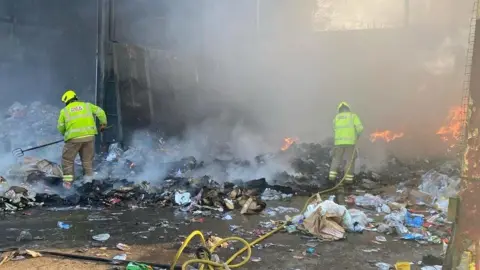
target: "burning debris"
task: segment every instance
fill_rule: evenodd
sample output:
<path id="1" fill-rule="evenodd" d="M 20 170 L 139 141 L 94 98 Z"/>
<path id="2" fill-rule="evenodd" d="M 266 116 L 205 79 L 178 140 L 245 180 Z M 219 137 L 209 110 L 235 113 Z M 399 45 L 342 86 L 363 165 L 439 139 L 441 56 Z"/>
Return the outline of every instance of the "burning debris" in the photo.
<path id="1" fill-rule="evenodd" d="M 280 200 L 289 199 L 294 194 L 311 194 L 332 185 L 327 181 L 329 168 L 331 145 L 292 143 L 288 149 L 257 157 L 254 163 L 236 159 L 214 160 L 208 163 L 197 160 L 193 157 L 186 157 L 176 161 L 160 162 L 155 151 L 135 148 L 124 149 L 118 144 L 111 144 L 108 152 L 96 157 L 96 181 L 84 184 L 80 180 L 75 183 L 76 188 L 73 193 L 65 194 L 58 192 L 62 174 L 59 165 L 46 160 L 26 158 L 23 163 L 11 168 L 6 176 L 5 189 L 10 182 L 21 182 L 24 189 L 37 191 L 36 196 L 24 196 L 30 203 L 23 201 L 20 205 L 18 198 L 6 192 L 3 197 L 4 205 L 1 209 L 9 211 L 40 204 L 47 206 L 73 205 L 87 205 L 111 207 L 156 207 L 179 206 L 185 211 L 207 210 L 221 212 L 237 209 L 243 214 L 259 213 L 265 209 L 267 200 Z M 356 176 L 356 181 L 361 187 L 367 185 L 381 187 L 384 183 L 393 182 L 399 183 L 419 176 L 417 167 L 413 165 L 401 163 L 393 159 L 385 168 L 384 172 L 379 174 L 364 170 Z M 259 170 L 281 160 L 288 160 L 293 171 L 280 171 L 268 181 L 264 178 L 248 181 L 231 178 L 228 173 L 228 168 L 236 167 L 245 170 Z M 160 179 L 138 180 L 147 164 L 153 164 L 166 173 Z M 210 175 L 200 175 L 209 166 L 221 167 L 226 172 L 225 179 L 219 180 Z M 416 166 L 433 166 L 433 164 L 420 164 L 416 162 Z"/>
<path id="2" fill-rule="evenodd" d="M 370 141 L 373 142 L 377 141 L 379 139 L 389 142 L 395 140 L 404 136 L 404 134 L 403 132 L 395 133 L 389 130 L 384 130 L 386 131 L 377 131 L 371 134 L 370 135 Z"/>
<path id="3" fill-rule="evenodd" d="M 300 141 L 299 140 L 298 138 L 293 138 L 287 137 L 285 138 L 284 139 L 284 143 L 282 147 L 281 148 L 282 151 L 286 151 L 290 146 L 296 142 Z"/>
<path id="4" fill-rule="evenodd" d="M 446 124 L 442 126 L 436 131 L 436 135 L 439 135 L 440 139 L 443 141 L 451 144 L 450 147 L 453 147 L 457 141 L 461 140 L 462 129 L 464 126 L 465 117 L 465 113 L 463 108 L 459 106 L 450 109 L 446 118 L 445 122 Z M 370 141 L 375 142 L 379 140 L 382 140 L 386 142 L 390 142 L 404 137 L 405 133 L 403 132 L 396 132 L 389 130 L 382 131 L 377 131 L 370 134 Z"/>
<path id="5" fill-rule="evenodd" d="M 460 107 L 455 107 L 450 109 L 446 121 L 447 125 L 440 127 L 436 134 L 439 135 L 442 140 L 446 142 L 450 142 L 454 141 L 455 142 L 461 139 L 462 128 L 463 128 L 465 118 L 464 115 L 464 108 Z"/>

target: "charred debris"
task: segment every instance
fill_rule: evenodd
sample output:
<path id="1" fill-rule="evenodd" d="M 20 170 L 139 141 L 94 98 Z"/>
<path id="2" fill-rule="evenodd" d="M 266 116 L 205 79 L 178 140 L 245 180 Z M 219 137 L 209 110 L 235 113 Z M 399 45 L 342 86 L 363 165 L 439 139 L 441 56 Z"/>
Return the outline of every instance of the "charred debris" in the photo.
<path id="1" fill-rule="evenodd" d="M 199 161 L 192 157 L 187 157 L 174 162 L 158 162 L 159 168 L 165 169 L 165 175 L 162 179 L 142 180 L 138 178 L 146 166 L 149 153 L 139 149 L 131 148 L 125 151 L 116 144 L 111 145 L 108 152 L 96 157 L 96 179 L 91 182 L 76 181 L 74 189 L 66 194 L 61 188 L 62 174 L 59 165 L 44 159 L 26 158 L 23 163 L 11 167 L 5 177 L 1 179 L 3 190 L 0 200 L 0 210 L 13 211 L 40 205 L 48 207 L 69 206 L 79 206 L 128 207 L 156 207 L 179 206 L 186 211 L 205 209 L 221 212 L 240 208 L 243 214 L 260 212 L 265 209 L 267 200 L 281 200 L 288 199 L 295 195 L 309 195 L 332 186 L 327 180 L 331 147 L 318 144 L 292 144 L 289 149 L 273 154 L 267 154 L 256 157 L 254 162 L 235 159 L 221 160 L 215 159 L 209 163 Z M 416 161 L 409 164 L 402 163 L 393 158 L 381 172 L 373 172 L 361 167 L 361 172 L 357 174 L 352 192 L 368 192 L 373 193 L 385 186 L 394 185 L 412 188 L 418 185 L 421 178 L 431 167 L 438 167 L 440 172 L 449 175 L 458 175 L 457 163 L 445 162 L 439 166 L 430 161 Z M 264 178 L 246 180 L 242 179 L 228 179 L 228 170 L 232 168 L 247 170 L 256 170 L 280 160 L 288 161 L 291 167 L 288 171 L 278 172 L 268 181 Z M 207 166 L 215 166 L 225 173 L 220 180 L 208 175 L 198 176 Z M 20 183 L 13 186 L 9 183 Z"/>

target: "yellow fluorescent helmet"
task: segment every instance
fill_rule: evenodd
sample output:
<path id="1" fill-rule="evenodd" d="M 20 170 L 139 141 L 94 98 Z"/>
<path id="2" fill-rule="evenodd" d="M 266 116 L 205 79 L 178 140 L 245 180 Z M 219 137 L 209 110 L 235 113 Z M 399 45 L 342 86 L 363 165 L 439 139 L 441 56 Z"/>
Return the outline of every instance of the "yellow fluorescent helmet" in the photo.
<path id="1" fill-rule="evenodd" d="M 72 90 L 68 89 L 70 90 L 68 90 L 63 94 L 62 98 L 62 102 L 66 103 L 72 99 L 76 97 L 76 93 Z"/>
<path id="2" fill-rule="evenodd" d="M 340 110 L 341 107 L 344 106 L 350 109 L 350 105 L 347 103 L 342 101 L 338 106 L 337 109 L 337 111 Z"/>

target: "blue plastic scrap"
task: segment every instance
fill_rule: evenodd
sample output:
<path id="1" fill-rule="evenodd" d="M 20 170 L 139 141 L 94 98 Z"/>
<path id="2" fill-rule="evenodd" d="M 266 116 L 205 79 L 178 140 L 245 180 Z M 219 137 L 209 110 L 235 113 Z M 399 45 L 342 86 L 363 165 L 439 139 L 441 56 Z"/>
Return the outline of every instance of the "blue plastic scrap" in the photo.
<path id="1" fill-rule="evenodd" d="M 59 221 L 58 220 L 57 225 L 59 228 L 67 230 L 71 228 L 72 226 L 72 225 Z"/>
<path id="2" fill-rule="evenodd" d="M 405 222 L 406 226 L 418 228 L 422 227 L 424 222 L 424 217 L 420 215 L 412 215 L 411 213 L 407 212 L 405 216 Z"/>

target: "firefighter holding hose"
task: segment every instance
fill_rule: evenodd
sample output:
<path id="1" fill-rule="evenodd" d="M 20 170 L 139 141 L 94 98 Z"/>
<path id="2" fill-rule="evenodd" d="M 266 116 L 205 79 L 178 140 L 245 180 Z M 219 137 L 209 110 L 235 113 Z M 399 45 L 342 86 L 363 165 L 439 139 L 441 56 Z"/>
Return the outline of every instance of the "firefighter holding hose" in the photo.
<path id="1" fill-rule="evenodd" d="M 73 90 L 67 90 L 62 97 L 62 101 L 66 105 L 60 112 L 57 125 L 57 129 L 64 137 L 65 142 L 62 155 L 63 186 L 69 190 L 74 180 L 74 161 L 77 154 L 80 154 L 84 175 L 84 182 L 92 181 L 93 175 L 94 141 L 95 136 L 97 132 L 95 116 L 99 119 L 100 125 L 100 131 L 103 132 L 107 124 L 107 118 L 104 110 L 99 107 L 87 102 L 79 101 L 76 94 Z"/>
<path id="2" fill-rule="evenodd" d="M 344 185 L 350 185 L 353 183 L 356 154 L 356 143 L 363 130 L 363 126 L 361 121 L 357 114 L 351 112 L 350 107 L 346 102 L 341 102 L 337 108 L 337 113 L 333 121 L 334 135 L 334 142 L 333 155 L 329 175 L 329 180 L 333 182 L 337 179 L 339 167 L 346 158 L 347 162 L 344 170 L 344 181 L 337 187 L 336 194 L 338 204 L 345 204 L 345 189 Z"/>

